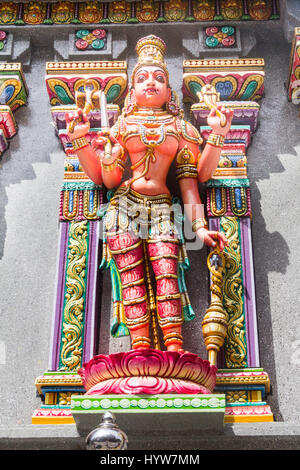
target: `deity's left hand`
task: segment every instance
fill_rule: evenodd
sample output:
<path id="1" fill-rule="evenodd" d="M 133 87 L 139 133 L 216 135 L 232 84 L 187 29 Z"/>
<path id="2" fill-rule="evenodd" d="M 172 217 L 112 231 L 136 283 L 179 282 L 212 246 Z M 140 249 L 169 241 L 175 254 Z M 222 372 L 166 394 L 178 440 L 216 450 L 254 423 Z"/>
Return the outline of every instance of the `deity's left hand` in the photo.
<path id="1" fill-rule="evenodd" d="M 212 109 L 207 119 L 208 126 L 209 125 L 212 129 L 212 133 L 219 135 L 226 136 L 230 128 L 233 117 L 233 110 L 229 108 L 225 108 L 224 106 L 218 104 L 217 108 L 226 118 L 226 126 L 222 127 L 220 118 L 217 114 L 215 109 Z"/>

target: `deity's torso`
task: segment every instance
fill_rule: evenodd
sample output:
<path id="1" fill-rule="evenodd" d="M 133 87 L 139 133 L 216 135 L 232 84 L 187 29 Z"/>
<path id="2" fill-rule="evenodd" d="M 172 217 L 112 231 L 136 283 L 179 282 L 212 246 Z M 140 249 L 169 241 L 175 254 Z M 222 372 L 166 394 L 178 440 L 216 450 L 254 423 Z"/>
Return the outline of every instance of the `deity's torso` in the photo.
<path id="1" fill-rule="evenodd" d="M 177 153 L 181 136 L 179 119 L 165 112 L 152 112 L 149 110 L 146 112 L 136 112 L 129 116 L 120 119 L 118 132 L 119 136 L 118 140 L 128 153 L 131 163 L 131 167 L 133 174 L 131 181 L 131 187 L 135 190 L 144 194 L 153 194 L 169 193 L 166 183 L 167 176 L 171 165 Z M 126 185 L 130 181 L 123 183 Z"/>

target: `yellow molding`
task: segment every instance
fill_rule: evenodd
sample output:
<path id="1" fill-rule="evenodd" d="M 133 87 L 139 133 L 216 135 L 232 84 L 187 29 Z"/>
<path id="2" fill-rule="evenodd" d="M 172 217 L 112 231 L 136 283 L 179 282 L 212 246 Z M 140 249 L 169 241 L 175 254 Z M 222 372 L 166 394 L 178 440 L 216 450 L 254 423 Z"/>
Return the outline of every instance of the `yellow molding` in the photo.
<path id="1" fill-rule="evenodd" d="M 228 415 L 224 417 L 224 423 L 243 423 L 264 422 L 273 422 L 274 420 L 273 414 L 269 415 L 265 415 L 259 416 L 261 415 L 253 416 L 230 416 Z"/>
<path id="2" fill-rule="evenodd" d="M 270 393 L 270 381 L 268 376 L 240 376 L 218 377 L 217 375 L 216 381 L 216 385 L 224 385 L 222 386 L 229 385 L 265 385 L 266 389 L 266 393 Z"/>
<path id="3" fill-rule="evenodd" d="M 59 424 L 75 424 L 75 422 L 73 416 L 68 416 L 70 417 L 32 417 L 32 424 L 41 424 L 46 425 Z"/>
<path id="4" fill-rule="evenodd" d="M 42 376 L 37 378 L 35 382 L 35 385 L 39 394 L 43 393 L 42 392 L 42 387 L 57 386 L 78 386 L 82 387 L 83 385 L 82 378 L 78 375 L 75 374 L 71 376 Z"/>
<path id="5" fill-rule="evenodd" d="M 118 71 L 127 72 L 127 61 L 75 61 L 77 62 L 71 61 L 73 62 L 46 62 L 46 70 L 47 74 L 55 74 L 65 72 L 69 74 L 71 72 L 75 74 L 79 72 L 88 74 L 96 72 L 114 72 Z"/>
<path id="6" fill-rule="evenodd" d="M 201 72 L 214 70 L 219 72 L 223 70 L 238 71 L 252 71 L 254 70 L 263 72 L 265 63 L 263 58 L 252 58 L 250 59 L 216 59 L 184 60 L 183 65 L 184 73 L 194 72 L 201 69 Z"/>

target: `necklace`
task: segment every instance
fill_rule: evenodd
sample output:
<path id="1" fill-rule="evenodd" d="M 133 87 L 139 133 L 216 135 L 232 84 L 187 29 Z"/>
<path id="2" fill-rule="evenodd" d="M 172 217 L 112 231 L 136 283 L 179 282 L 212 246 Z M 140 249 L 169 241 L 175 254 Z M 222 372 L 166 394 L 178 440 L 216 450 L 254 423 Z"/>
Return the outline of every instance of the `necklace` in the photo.
<path id="1" fill-rule="evenodd" d="M 154 122 L 165 123 L 163 124 L 171 123 L 174 121 L 174 117 L 165 113 L 161 115 L 145 115 L 143 114 L 133 115 L 127 118 L 128 123 L 140 124 L 138 123 L 153 124 Z"/>
<path id="2" fill-rule="evenodd" d="M 160 127 L 153 127 L 149 128 L 141 123 L 139 123 L 140 131 L 140 138 L 143 143 L 148 147 L 155 147 L 159 145 L 164 142 L 165 138 L 165 124 L 157 125 Z"/>
<path id="3" fill-rule="evenodd" d="M 158 121 L 167 123 L 168 122 L 172 122 L 174 118 L 172 115 L 168 114 L 168 112 L 162 109 L 140 108 L 140 109 L 134 112 L 132 116 L 128 116 L 128 121 L 134 123 L 139 123 L 140 121 L 145 122 L 151 122 Z"/>

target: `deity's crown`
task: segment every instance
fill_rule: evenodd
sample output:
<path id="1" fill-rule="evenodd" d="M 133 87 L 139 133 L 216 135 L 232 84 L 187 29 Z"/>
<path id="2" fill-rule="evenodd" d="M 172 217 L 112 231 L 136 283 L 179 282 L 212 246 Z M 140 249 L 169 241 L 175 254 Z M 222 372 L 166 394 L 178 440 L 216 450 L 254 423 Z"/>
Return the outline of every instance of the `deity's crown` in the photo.
<path id="1" fill-rule="evenodd" d="M 136 47 L 136 51 L 138 55 L 138 62 L 133 71 L 133 77 L 137 70 L 141 67 L 145 65 L 156 65 L 162 68 L 165 72 L 168 78 L 168 72 L 166 64 L 164 60 L 164 56 L 166 49 L 166 45 L 164 41 L 158 37 L 154 35 L 150 35 L 140 39 L 137 43 Z"/>

